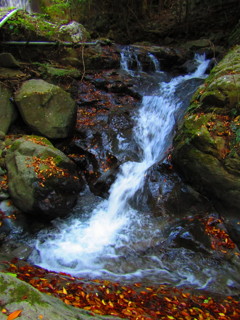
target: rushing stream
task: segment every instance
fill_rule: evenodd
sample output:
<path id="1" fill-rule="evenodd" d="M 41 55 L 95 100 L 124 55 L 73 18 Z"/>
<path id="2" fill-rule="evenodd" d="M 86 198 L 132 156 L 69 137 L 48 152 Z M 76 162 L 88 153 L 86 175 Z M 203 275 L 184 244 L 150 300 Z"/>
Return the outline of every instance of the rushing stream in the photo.
<path id="1" fill-rule="evenodd" d="M 111 188 L 108 200 L 100 200 L 96 197 L 93 202 L 81 207 L 81 212 L 75 214 L 65 221 L 55 220 L 54 229 L 40 232 L 34 244 L 35 250 L 31 257 L 32 262 L 49 270 L 65 272 L 76 276 L 95 277 L 102 277 L 127 281 L 144 281 L 177 285 L 185 285 L 214 290 L 214 283 L 220 283 L 224 286 L 234 286 L 234 268 L 224 262 L 221 268 L 216 260 L 211 260 L 200 252 L 193 252 L 185 248 L 179 248 L 166 251 L 159 249 L 161 242 L 165 240 L 163 230 L 169 221 L 163 217 L 156 217 L 133 205 L 131 201 L 135 195 L 142 196 L 145 177 L 150 167 L 166 158 L 167 150 L 171 147 L 176 121 L 176 116 L 183 105 L 176 94 L 178 88 L 191 79 L 198 78 L 204 78 L 209 61 L 205 60 L 203 56 L 196 56 L 197 70 L 191 74 L 175 77 L 168 81 L 159 81 L 157 94 L 143 96 L 142 103 L 134 118 L 135 122 L 134 137 L 142 151 L 141 161 L 137 162 L 129 161 L 123 164 L 117 177 Z M 130 59 L 134 58 L 128 50 L 122 53 L 122 67 L 132 75 L 138 76 L 137 72 L 130 68 Z M 158 63 L 150 56 L 156 68 L 156 75 L 160 73 Z M 141 67 L 139 62 L 139 71 Z"/>

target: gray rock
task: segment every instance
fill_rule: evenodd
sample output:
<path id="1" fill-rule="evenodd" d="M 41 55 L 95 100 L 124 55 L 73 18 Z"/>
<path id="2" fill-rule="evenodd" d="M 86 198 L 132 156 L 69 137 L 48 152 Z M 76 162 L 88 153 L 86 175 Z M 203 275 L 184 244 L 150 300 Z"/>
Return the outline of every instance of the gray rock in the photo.
<path id="1" fill-rule="evenodd" d="M 6 134 L 7 133 L 10 126 L 15 119 L 17 115 L 16 111 L 14 106 L 10 100 L 11 96 L 11 92 L 6 88 L 2 85 L 0 85 L 0 124 L 1 132 L 5 133 Z"/>
<path id="2" fill-rule="evenodd" d="M 19 63 L 14 57 L 11 53 L 2 52 L 4 53 L 0 53 L 0 65 L 1 67 L 10 68 L 19 68 Z"/>
<path id="3" fill-rule="evenodd" d="M 79 79 L 81 77 L 81 73 L 78 69 L 72 68 L 57 68 L 50 65 L 43 65 L 40 69 L 41 72 L 44 78 L 45 77 L 53 80 L 57 80 L 61 78 L 67 78 L 67 77 Z"/>
<path id="4" fill-rule="evenodd" d="M 26 74 L 25 74 L 21 71 L 17 69 L 8 68 L 2 67 L 0 67 L 0 77 L 2 80 L 9 79 L 15 79 L 20 80 L 21 78 L 25 78 L 26 76 Z"/>
<path id="5" fill-rule="evenodd" d="M 120 319 L 116 317 L 92 316 L 90 312 L 64 304 L 61 300 L 43 293 L 41 293 L 28 284 L 16 278 L 12 275 L 0 273 L 0 294 L 1 308 L 7 310 L 11 313 L 17 310 L 21 310 L 21 320 L 31 320 L 35 319 L 52 320 L 87 320 L 110 319 L 115 320 Z M 0 320 L 6 320 L 6 315 L 0 311 Z"/>
<path id="6" fill-rule="evenodd" d="M 85 41 L 90 39 L 90 35 L 89 34 L 83 25 L 75 21 L 73 21 L 66 25 L 62 25 L 59 29 L 59 30 L 62 35 L 62 39 L 66 41 L 71 41 L 75 43 L 82 41 Z"/>
<path id="7" fill-rule="evenodd" d="M 240 133 L 240 98 L 239 94 L 240 86 L 240 79 L 239 75 L 240 67 L 239 58 L 240 50 L 240 46 L 236 46 L 213 69 L 203 85 L 201 85 L 192 98 L 192 102 L 188 109 L 181 127 L 174 141 L 173 162 L 185 180 L 201 192 L 208 196 L 220 209 L 227 213 L 233 210 L 238 214 L 240 207 L 240 155 L 239 151 Z"/>
<path id="8" fill-rule="evenodd" d="M 21 211 L 35 215 L 39 215 L 45 218 L 50 219 L 68 214 L 70 210 L 74 205 L 81 187 L 74 163 L 58 149 L 54 148 L 48 140 L 44 138 L 33 136 L 25 136 L 16 140 L 6 154 L 6 162 L 8 174 L 9 190 L 13 202 Z"/>
<path id="9" fill-rule="evenodd" d="M 69 93 L 66 92 L 58 86 L 49 83 L 43 80 L 37 80 L 33 79 L 25 82 L 16 94 L 15 99 L 22 117 L 26 124 L 34 131 L 49 138 L 64 138 L 69 135 L 73 127 L 75 118 L 76 108 L 75 102 L 74 102 Z"/>
<path id="10" fill-rule="evenodd" d="M 196 39 L 198 40 L 189 41 L 184 44 L 184 46 L 188 49 L 196 49 L 210 47 L 211 45 L 211 41 L 208 39 Z"/>

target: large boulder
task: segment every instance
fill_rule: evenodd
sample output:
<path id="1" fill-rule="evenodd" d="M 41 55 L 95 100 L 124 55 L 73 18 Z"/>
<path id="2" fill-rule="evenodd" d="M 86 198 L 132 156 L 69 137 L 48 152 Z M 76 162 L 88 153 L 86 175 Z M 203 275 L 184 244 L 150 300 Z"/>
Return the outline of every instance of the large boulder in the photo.
<path id="1" fill-rule="evenodd" d="M 61 39 L 67 41 L 71 41 L 75 43 L 82 42 L 90 40 L 90 35 L 86 29 L 83 25 L 75 21 L 71 21 L 71 22 L 65 25 L 62 25 L 59 29 Z"/>
<path id="2" fill-rule="evenodd" d="M 68 214 L 75 202 L 81 189 L 81 184 L 77 173 L 75 164 L 59 150 L 54 147 L 47 139 L 35 136 L 25 136 L 16 139 L 8 150 L 5 159 L 7 168 L 9 192 L 14 204 L 22 211 L 28 213 L 44 218 L 50 219 Z"/>
<path id="3" fill-rule="evenodd" d="M 0 66 L 6 68 L 19 68 L 19 63 L 14 57 L 11 53 L 3 52 L 4 53 L 0 53 Z"/>
<path id="4" fill-rule="evenodd" d="M 19 310 L 19 316 L 23 320 L 38 319 L 73 320 L 78 320 L 119 319 L 121 319 L 114 316 L 114 318 L 110 316 L 106 317 L 94 314 L 91 312 L 70 306 L 55 297 L 40 292 L 29 284 L 18 279 L 12 274 L 8 274 L 0 273 L 0 294 L 1 308 L 3 312 L 0 313 L 0 320 L 6 320 L 9 313 L 9 319 L 19 318 L 13 312 Z"/>
<path id="5" fill-rule="evenodd" d="M 10 91 L 2 85 L 0 83 L 0 130 L 6 134 L 11 124 L 15 119 L 17 114 L 14 106 L 10 100 L 11 96 L 12 96 Z"/>
<path id="6" fill-rule="evenodd" d="M 186 181 L 208 196 L 223 208 L 231 209 L 237 212 L 240 208 L 240 94 L 240 65 L 239 60 L 240 46 L 237 46 L 225 56 L 223 60 L 213 69 L 209 77 L 194 95 L 190 106 L 189 107 L 181 128 L 176 136 L 174 144 L 173 161 L 176 166 Z"/>
<path id="7" fill-rule="evenodd" d="M 29 80 L 23 83 L 21 87 L 17 92 L 15 96 L 15 100 L 23 119 L 26 123 L 33 131 L 45 136 L 48 138 L 66 138 L 70 133 L 74 124 L 76 109 L 75 103 L 68 93 L 58 86 L 49 83 L 43 80 L 33 79 L 34 80 Z"/>

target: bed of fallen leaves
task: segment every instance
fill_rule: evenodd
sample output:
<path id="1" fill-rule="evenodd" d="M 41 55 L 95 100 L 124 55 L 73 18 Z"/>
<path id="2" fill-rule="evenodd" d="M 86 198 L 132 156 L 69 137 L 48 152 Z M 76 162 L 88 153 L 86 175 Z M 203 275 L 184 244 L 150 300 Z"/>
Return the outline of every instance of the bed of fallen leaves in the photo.
<path id="1" fill-rule="evenodd" d="M 54 157 L 48 157 L 44 159 L 35 156 L 33 157 L 27 157 L 26 160 L 26 166 L 30 168 L 33 168 L 36 174 L 39 181 L 39 185 L 44 188 L 46 180 L 53 176 L 57 178 L 62 178 L 71 176 L 67 169 L 60 168 L 56 163 L 54 159 Z M 73 175 L 73 179 L 78 179 L 78 177 Z"/>
<path id="2" fill-rule="evenodd" d="M 81 278 L 76 278 L 63 273 L 54 273 L 41 268 L 29 265 L 21 261 L 15 260 L 8 264 L 8 272 L 16 274 L 18 278 L 30 284 L 42 292 L 53 295 L 59 298 L 68 305 L 87 310 L 92 314 L 105 315 L 110 315 L 127 319 L 145 320 L 156 319 L 169 320 L 173 319 L 184 320 L 235 320 L 240 319 L 240 302 L 232 297 L 211 297 L 206 294 L 198 294 L 184 290 L 163 285 L 145 287 L 142 283 L 137 283 L 130 285 L 123 285 L 123 284 L 106 280 L 88 280 Z M 22 298 L 27 300 L 27 295 Z"/>
<path id="3" fill-rule="evenodd" d="M 10 219 L 14 220 L 16 219 L 16 215 L 14 213 L 10 213 L 10 214 L 5 212 L 0 209 L 0 227 L 3 225 L 3 221 L 6 219 Z M 9 200 L 8 203 L 9 207 L 11 204 L 11 203 Z"/>
<path id="4" fill-rule="evenodd" d="M 223 252 L 221 253 L 226 253 L 229 251 L 227 250 L 232 250 L 236 248 L 235 244 L 232 240 L 229 235 L 224 228 L 223 220 L 219 218 L 212 216 L 210 216 L 206 219 L 202 219 L 203 224 L 204 222 L 205 228 L 205 232 L 210 236 L 211 242 L 211 247 L 213 250 L 217 250 Z M 235 251 L 237 252 L 234 252 L 235 255 L 240 256 L 239 252 Z"/>
<path id="5" fill-rule="evenodd" d="M 7 174 L 0 176 L 0 190 L 5 191 L 7 191 L 8 187 L 8 178 Z"/>

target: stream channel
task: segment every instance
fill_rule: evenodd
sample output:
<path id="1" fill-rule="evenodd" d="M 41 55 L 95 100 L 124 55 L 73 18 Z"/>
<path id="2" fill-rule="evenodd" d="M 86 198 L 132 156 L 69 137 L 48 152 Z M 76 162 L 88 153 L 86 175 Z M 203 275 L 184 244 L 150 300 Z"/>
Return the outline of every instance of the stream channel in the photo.
<path id="1" fill-rule="evenodd" d="M 192 93 L 206 76 L 209 61 L 199 55 L 195 57 L 196 70 L 192 73 L 183 76 L 171 77 L 166 73 L 160 71 L 159 62 L 150 55 L 156 70 L 152 76 L 157 84 L 154 88 L 145 90 L 141 87 L 140 92 L 145 91 L 139 110 L 132 115 L 135 124 L 132 140 L 139 145 L 140 161 L 128 161 L 122 164 L 117 177 L 110 190 L 109 198 L 104 200 L 91 194 L 87 191 L 81 195 L 79 203 L 74 209 L 70 217 L 64 220 L 56 219 L 51 228 L 40 232 L 35 239 L 31 240 L 31 245 L 34 249 L 30 257 L 31 263 L 52 271 L 68 273 L 78 277 L 111 279 L 115 281 L 132 282 L 140 282 L 148 284 L 166 284 L 210 291 L 211 293 L 238 294 L 240 286 L 239 279 L 239 266 L 227 259 L 220 258 L 211 249 L 207 249 L 202 242 L 200 232 L 199 248 L 189 248 L 185 246 L 173 246 L 172 241 L 182 228 L 180 224 L 176 224 L 177 218 L 173 221 L 167 216 L 163 214 L 158 215 L 140 202 L 144 197 L 146 181 L 149 171 L 157 164 L 165 162 L 176 128 L 176 123 L 186 108 L 186 96 L 188 101 Z M 138 78 L 141 84 L 141 65 L 137 58 L 136 54 L 127 47 L 122 52 L 122 69 L 131 76 Z M 122 148 L 126 148 L 123 138 L 119 137 Z M 133 61 L 137 68 L 133 71 L 131 67 Z M 184 231 L 187 239 L 189 235 L 188 231 Z M 186 94 L 186 86 L 191 93 Z"/>

